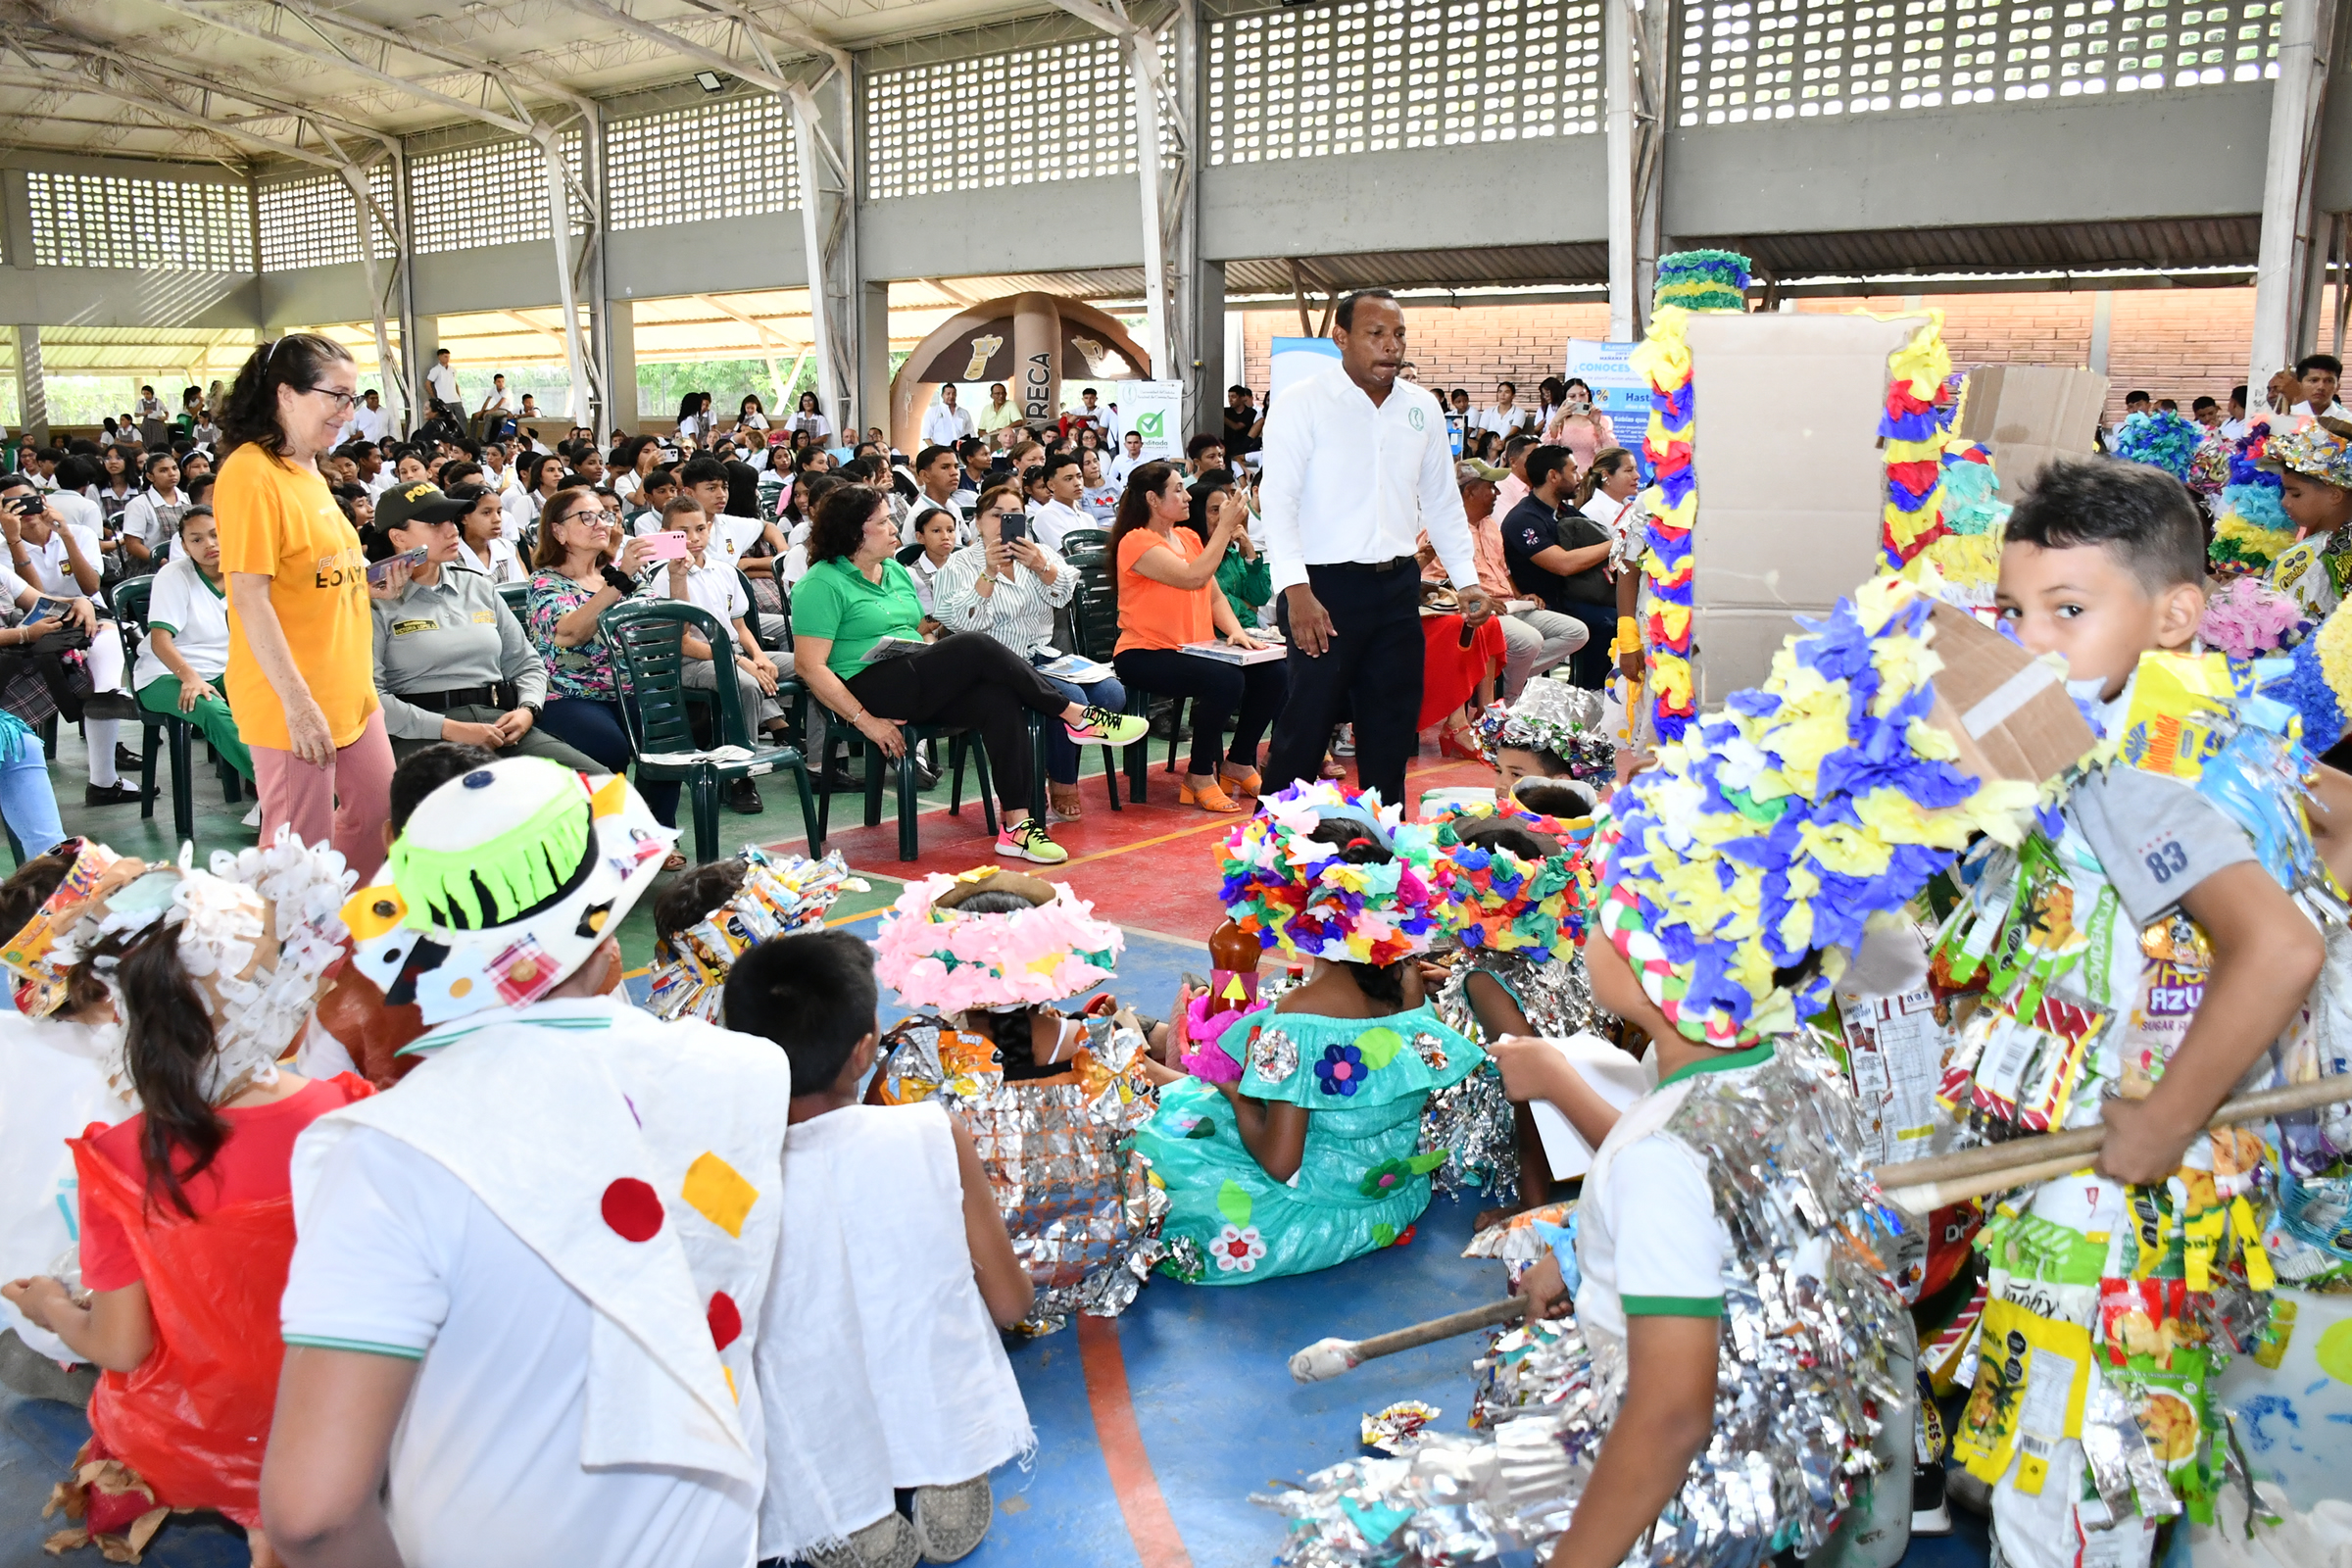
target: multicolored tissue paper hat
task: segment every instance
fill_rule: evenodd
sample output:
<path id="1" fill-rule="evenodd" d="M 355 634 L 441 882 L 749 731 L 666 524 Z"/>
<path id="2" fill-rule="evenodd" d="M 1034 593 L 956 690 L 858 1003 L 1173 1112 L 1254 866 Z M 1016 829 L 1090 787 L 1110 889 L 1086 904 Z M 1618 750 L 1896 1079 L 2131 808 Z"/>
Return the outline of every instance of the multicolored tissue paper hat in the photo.
<path id="1" fill-rule="evenodd" d="M 876 973 L 908 1006 L 929 1007 L 951 1014 L 974 1008 L 1004 1008 L 1044 1004 L 1075 996 L 1110 978 L 1125 939 L 1117 925 L 1099 919 L 1066 883 L 1054 883 L 989 866 L 956 875 L 935 874 L 907 886 L 882 923 L 876 939 Z M 993 913 L 967 912 L 961 906 L 984 891 L 1009 893 L 1026 901 L 1029 908 Z"/>
<path id="2" fill-rule="evenodd" d="M 106 871 L 122 858 L 106 846 L 84 837 L 62 842 L 50 854 L 71 854 L 73 862 L 63 880 L 23 928 L 14 934 L 0 951 L 0 963 L 16 978 L 12 994 L 17 1011 L 27 1017 L 47 1017 L 67 1001 L 69 964 L 57 962 L 51 954 L 69 923 L 59 917 L 93 898 Z"/>
<path id="3" fill-rule="evenodd" d="M 2266 446 L 2259 466 L 2280 475 L 2290 472 L 2340 488 L 2352 488 L 2352 423 L 2320 417 L 2294 430 L 2272 434 Z"/>
<path id="4" fill-rule="evenodd" d="M 1596 840 L 1601 895 L 1597 923 L 1670 1022 L 1689 1039 L 1728 1049 L 1793 1028 L 1827 1004 L 1831 986 L 1873 913 L 1900 908 L 1980 831 L 2014 844 L 2034 822 L 2043 786 L 2080 762 L 2095 741 L 2055 669 L 1973 616 L 1897 578 L 1879 577 L 1785 642 L 1762 688 L 1737 693 L 1614 798 L 1615 817 Z M 1788 974 L 1819 950 L 1824 959 L 1808 973 Z"/>
<path id="5" fill-rule="evenodd" d="M 390 883 L 358 891 L 343 914 L 355 940 L 354 965 L 382 989 L 388 1007 L 416 1003 L 427 1027 L 482 1009 L 534 1003 L 580 966 L 651 886 L 678 834 L 660 823 L 624 776 L 595 781 L 545 759 L 514 758 L 493 762 L 442 785 L 420 802 L 387 860 Z"/>
<path id="6" fill-rule="evenodd" d="M 1581 940 L 1592 890 L 1584 850 L 1592 835 L 1588 826 L 1578 838 L 1564 823 L 1511 807 L 1448 804 L 1433 819 L 1451 874 L 1444 879 L 1443 924 L 1463 947 L 1526 953 L 1540 959 L 1563 955 Z M 1483 821 L 1507 820 L 1559 844 L 1554 852 L 1534 860 L 1496 844 L 1474 845 L 1461 841 L 1461 834 Z"/>
<path id="7" fill-rule="evenodd" d="M 1268 947 L 1296 956 L 1384 965 L 1428 950 L 1439 924 L 1438 854 L 1434 827 L 1403 822 L 1401 809 L 1383 806 L 1377 791 L 1349 791 L 1331 781 L 1316 781 L 1262 798 L 1258 810 L 1228 837 L 1222 849 L 1220 901 L 1231 918 Z M 1353 864 L 1343 858 L 1345 847 L 1308 838 L 1325 821 L 1344 821 L 1393 855 L 1386 863 Z"/>

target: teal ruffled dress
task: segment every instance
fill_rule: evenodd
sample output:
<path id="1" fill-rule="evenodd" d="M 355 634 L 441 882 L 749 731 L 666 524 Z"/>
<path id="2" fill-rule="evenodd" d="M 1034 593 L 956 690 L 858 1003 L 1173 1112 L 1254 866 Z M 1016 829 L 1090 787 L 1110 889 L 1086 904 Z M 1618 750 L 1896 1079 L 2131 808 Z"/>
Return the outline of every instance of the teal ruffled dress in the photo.
<path id="1" fill-rule="evenodd" d="M 1239 1092 L 1258 1100 L 1288 1102 L 1311 1111 L 1299 1170 L 1290 1184 L 1273 1181 L 1238 1136 L 1230 1104 L 1214 1086 L 1194 1078 L 1162 1089 L 1159 1109 L 1132 1138 L 1171 1200 L 1161 1235 L 1170 1249 L 1160 1270 L 1195 1284 L 1231 1285 L 1323 1269 L 1394 1243 L 1425 1210 L 1431 1196 L 1430 1172 L 1444 1161 L 1444 1152 L 1418 1152 L 1422 1112 L 1430 1094 L 1460 1082 L 1487 1057 L 1426 1005 L 1379 1019 L 1260 1011 L 1235 1021 L 1218 1043 L 1244 1069 Z"/>

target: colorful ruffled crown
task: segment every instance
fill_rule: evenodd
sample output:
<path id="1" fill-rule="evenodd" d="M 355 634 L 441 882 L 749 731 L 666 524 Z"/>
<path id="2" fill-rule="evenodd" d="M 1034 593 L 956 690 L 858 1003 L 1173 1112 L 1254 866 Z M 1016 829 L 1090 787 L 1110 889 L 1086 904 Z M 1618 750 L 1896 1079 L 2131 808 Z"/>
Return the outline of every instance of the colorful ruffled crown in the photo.
<path id="1" fill-rule="evenodd" d="M 1094 917 L 1092 905 L 1078 898 L 1066 882 L 1051 884 L 1053 900 L 1004 913 L 971 913 L 938 902 L 955 890 L 1009 874 L 988 865 L 955 876 L 938 873 L 908 885 L 882 923 L 876 940 L 878 979 L 892 987 L 906 1005 L 953 1014 L 975 1008 L 1001 1008 L 1049 1003 L 1077 995 L 1110 978 L 1125 937 L 1117 926 Z"/>
<path id="2" fill-rule="evenodd" d="M 2185 482 L 2198 450 L 2206 436 L 2205 428 L 2177 412 L 2130 415 L 2114 434 L 2112 454 L 2122 460 L 2153 466 Z"/>
<path id="3" fill-rule="evenodd" d="M 1724 250 L 1699 250 L 1664 255 L 1656 261 L 1654 306 L 1674 306 L 1689 310 L 1745 310 L 1744 292 L 1750 281 L 1750 263 L 1747 257 Z"/>
<path id="4" fill-rule="evenodd" d="M 1294 786 L 1262 800 L 1258 810 L 1228 837 L 1222 849 L 1220 900 L 1229 915 L 1265 947 L 1303 956 L 1384 965 L 1429 949 L 1442 909 L 1436 831 L 1430 826 L 1403 822 L 1401 810 L 1382 804 L 1377 791 L 1348 791 L 1331 780 Z M 1394 858 L 1384 864 L 1357 864 L 1342 858 L 1343 849 L 1306 836 L 1333 818 L 1344 819 L 1389 850 Z"/>
<path id="5" fill-rule="evenodd" d="M 1619 791 L 1599 841 L 1600 925 L 1674 1027 L 1692 1040 L 1724 1048 L 1789 1028 L 1824 1005 L 1842 960 L 1827 951 L 1818 973 L 1785 988 L 1774 976 L 1818 950 L 1853 950 L 1870 914 L 1900 907 L 1979 831 L 2015 843 L 2033 821 L 2038 791 L 2033 782 L 1962 772 L 1960 744 L 1929 720 L 1943 661 L 1931 647 L 1933 602 L 1907 581 L 1881 576 L 1784 644 L 1762 688 L 1736 694 L 1687 741 L 1661 748 L 1657 765 Z"/>
<path id="6" fill-rule="evenodd" d="M 1539 960 L 1562 956 L 1582 940 L 1594 882 L 1585 855 L 1593 833 L 1590 823 L 1578 828 L 1511 807 L 1459 805 L 1446 807 L 1435 819 L 1450 875 L 1445 879 L 1442 921 L 1463 947 L 1524 953 Z M 1532 861 L 1501 846 L 1462 844 L 1457 833 L 1473 822 L 1498 818 L 1522 822 L 1532 830 L 1560 839 L 1559 853 Z"/>
<path id="7" fill-rule="evenodd" d="M 747 863 L 744 881 L 730 900 L 670 939 L 658 939 L 645 1006 L 662 1018 L 694 1017 L 715 1022 L 720 1018 L 724 981 L 742 953 L 773 937 L 821 927 L 826 913 L 846 887 L 862 891 L 867 884 L 851 876 L 838 851 L 817 860 L 790 855 L 774 860 L 755 846 L 746 846 L 738 856 Z"/>

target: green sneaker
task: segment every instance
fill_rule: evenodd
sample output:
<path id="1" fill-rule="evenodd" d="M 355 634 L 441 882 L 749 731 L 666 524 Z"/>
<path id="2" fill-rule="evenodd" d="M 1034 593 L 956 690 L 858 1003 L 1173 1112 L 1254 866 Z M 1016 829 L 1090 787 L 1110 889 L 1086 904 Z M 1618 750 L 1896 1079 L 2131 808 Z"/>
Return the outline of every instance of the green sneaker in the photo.
<path id="1" fill-rule="evenodd" d="M 995 851 L 996 856 L 1021 858 L 1045 864 L 1058 864 L 1068 860 L 1068 852 L 1052 839 L 1044 824 L 1032 817 L 1024 817 L 1020 822 L 1004 825 L 996 842 Z"/>
<path id="2" fill-rule="evenodd" d="M 1123 714 L 1096 705 L 1084 708 L 1080 724 L 1065 724 L 1065 732 L 1073 743 L 1126 746 L 1143 739 L 1149 733 L 1149 720 L 1146 716 Z"/>

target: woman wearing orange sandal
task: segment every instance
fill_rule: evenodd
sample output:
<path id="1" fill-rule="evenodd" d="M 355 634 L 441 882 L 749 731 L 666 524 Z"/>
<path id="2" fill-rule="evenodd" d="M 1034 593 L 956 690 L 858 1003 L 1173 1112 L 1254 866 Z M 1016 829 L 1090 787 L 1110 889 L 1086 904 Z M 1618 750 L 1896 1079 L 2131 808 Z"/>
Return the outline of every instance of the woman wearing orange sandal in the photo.
<path id="1" fill-rule="evenodd" d="M 1128 479 L 1111 539 L 1120 628 L 1113 667 L 1129 690 L 1193 700 L 1191 763 L 1178 799 L 1212 812 L 1234 813 L 1247 809 L 1234 797 L 1258 794 L 1257 749 L 1287 697 L 1287 666 L 1281 660 L 1240 666 L 1180 651 L 1217 636 L 1243 650 L 1268 646 L 1244 629 L 1214 579 L 1242 509 L 1224 508 L 1204 544 L 1190 531 L 1191 498 L 1175 466 L 1157 461 L 1137 466 Z M 1230 745 L 1219 748 L 1230 723 Z"/>

